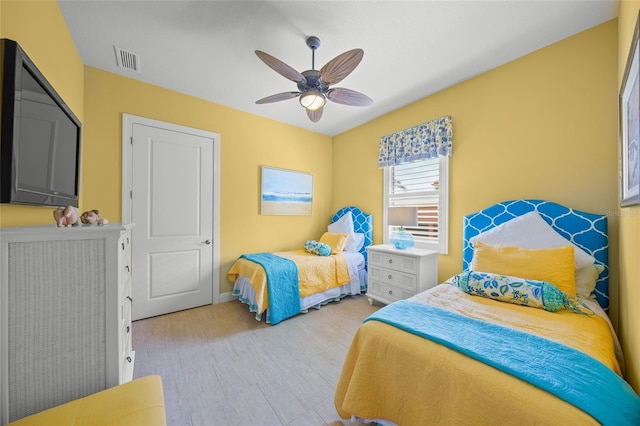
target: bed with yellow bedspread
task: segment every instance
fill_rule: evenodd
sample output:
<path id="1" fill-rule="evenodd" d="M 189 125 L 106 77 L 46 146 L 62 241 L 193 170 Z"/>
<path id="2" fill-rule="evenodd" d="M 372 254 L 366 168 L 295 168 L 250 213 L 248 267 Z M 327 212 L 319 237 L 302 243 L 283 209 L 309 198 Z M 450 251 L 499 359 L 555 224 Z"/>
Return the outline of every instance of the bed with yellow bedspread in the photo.
<path id="1" fill-rule="evenodd" d="M 339 300 L 348 295 L 359 295 L 366 291 L 367 282 L 366 261 L 366 249 L 372 242 L 372 217 L 355 206 L 347 206 L 337 211 L 332 217 L 330 227 L 339 225 L 341 229 L 335 232 L 353 232 L 355 243 L 322 255 L 303 249 L 266 253 L 243 254 L 233 264 L 228 273 L 229 280 L 234 283 L 233 295 L 238 297 L 241 302 L 246 303 L 259 321 L 264 317 L 267 323 L 275 324 L 311 308 L 318 308 L 327 303 Z"/>
<path id="2" fill-rule="evenodd" d="M 478 425 L 537 424 L 543 425 L 600 424 L 588 414 L 559 398 L 522 380 L 438 343 L 423 338 L 382 322 L 368 321 L 359 328 L 347 356 L 335 395 L 335 404 L 340 416 L 347 419 L 353 416 L 369 419 L 382 419 L 401 425 L 473 424 Z M 567 311 L 553 312 L 468 295 L 446 283 L 408 299 L 445 309 L 478 319 L 497 323 L 563 343 L 593 356 L 616 373 L 620 372 L 609 324 L 594 302 L 588 302 L 600 315 L 588 316 Z M 569 365 L 566 374 L 576 374 Z"/>
<path id="3" fill-rule="evenodd" d="M 383 425 L 553 425 L 640 424 L 640 398 L 623 379 L 624 362 L 621 349 L 604 307 L 608 306 L 607 231 L 606 216 L 576 211 L 550 202 L 537 200 L 517 200 L 501 203 L 464 217 L 464 269 L 462 273 L 425 292 L 384 307 L 369 317 L 358 329 L 347 354 L 334 396 L 335 407 L 340 417 L 378 422 Z M 473 268 L 511 268 L 516 259 L 503 258 L 498 262 L 486 256 L 512 256 L 518 246 L 521 275 L 494 270 L 481 271 Z M 574 250 L 568 250 L 564 244 L 549 243 L 557 236 L 540 238 L 547 231 L 532 224 L 543 219 L 540 223 L 562 236 Z M 473 250 L 491 242 L 496 251 Z M 590 279 L 585 279 L 583 268 L 591 272 Z M 569 262 L 570 267 L 558 266 L 557 262 Z M 497 241 L 506 236 L 507 245 Z"/>
<path id="4" fill-rule="evenodd" d="M 350 277 L 347 262 L 343 254 L 321 257 L 308 253 L 303 250 L 296 250 L 287 252 L 274 252 L 275 255 L 292 260 L 298 268 L 298 280 L 300 297 L 305 297 L 343 285 L 350 281 Z M 269 305 L 267 282 L 265 269 L 251 260 L 240 258 L 234 264 L 227 274 L 234 283 L 239 276 L 247 277 L 256 295 L 256 301 L 257 309 L 261 312 L 265 311 Z"/>

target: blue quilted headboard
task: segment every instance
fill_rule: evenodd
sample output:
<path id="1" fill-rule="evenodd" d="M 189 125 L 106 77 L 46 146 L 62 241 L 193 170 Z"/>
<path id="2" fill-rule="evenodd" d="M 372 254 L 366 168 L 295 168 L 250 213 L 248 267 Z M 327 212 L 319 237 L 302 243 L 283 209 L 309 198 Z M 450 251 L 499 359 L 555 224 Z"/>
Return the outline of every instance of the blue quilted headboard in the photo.
<path id="1" fill-rule="evenodd" d="M 463 269 L 468 270 L 473 256 L 473 247 L 469 239 L 509 220 L 535 210 L 555 230 L 565 238 L 591 255 L 596 259 L 596 263 L 601 265 L 605 268 L 598 278 L 595 291 L 596 298 L 602 308 L 608 311 L 609 305 L 609 295 L 608 286 L 609 282 L 607 216 L 603 215 L 588 213 L 572 209 L 552 202 L 540 200 L 513 200 L 502 202 L 491 206 L 481 211 L 467 215 L 463 220 Z"/>
<path id="2" fill-rule="evenodd" d="M 340 209 L 331 217 L 331 223 L 335 222 L 347 212 L 351 211 L 354 224 L 354 232 L 364 234 L 364 243 L 363 247 L 360 251 L 363 255 L 365 259 L 365 269 L 368 265 L 366 248 L 372 244 L 373 229 L 372 222 L 372 216 L 353 206 L 349 206 Z"/>

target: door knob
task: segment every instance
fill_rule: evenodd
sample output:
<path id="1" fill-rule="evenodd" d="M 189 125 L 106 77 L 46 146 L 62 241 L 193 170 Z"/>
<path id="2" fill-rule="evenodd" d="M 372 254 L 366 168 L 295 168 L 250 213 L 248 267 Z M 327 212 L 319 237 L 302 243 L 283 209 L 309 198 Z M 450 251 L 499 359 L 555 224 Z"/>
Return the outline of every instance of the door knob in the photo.
<path id="1" fill-rule="evenodd" d="M 208 239 L 203 242 L 207 245 L 210 245 L 212 243 L 211 240 Z"/>

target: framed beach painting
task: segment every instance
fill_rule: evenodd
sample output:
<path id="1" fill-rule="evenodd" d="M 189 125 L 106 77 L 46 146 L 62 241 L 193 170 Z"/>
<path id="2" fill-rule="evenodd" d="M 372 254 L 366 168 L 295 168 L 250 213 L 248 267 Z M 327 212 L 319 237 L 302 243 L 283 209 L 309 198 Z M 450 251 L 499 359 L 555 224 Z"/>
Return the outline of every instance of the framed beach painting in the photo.
<path id="1" fill-rule="evenodd" d="M 312 215 L 313 193 L 313 175 L 308 173 L 262 166 L 261 181 L 261 214 L 266 215 Z"/>
<path id="2" fill-rule="evenodd" d="M 623 79 L 619 98 L 620 132 L 620 185 L 621 191 L 620 204 L 622 207 L 640 204 L 640 152 L 639 148 L 640 138 L 640 103 L 639 44 L 640 16 L 637 21 Z"/>

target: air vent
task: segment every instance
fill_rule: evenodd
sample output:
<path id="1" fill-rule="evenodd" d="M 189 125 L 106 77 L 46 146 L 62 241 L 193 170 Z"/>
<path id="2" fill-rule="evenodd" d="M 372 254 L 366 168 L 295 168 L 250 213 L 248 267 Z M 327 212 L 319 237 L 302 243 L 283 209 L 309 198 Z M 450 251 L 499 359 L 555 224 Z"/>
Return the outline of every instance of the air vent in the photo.
<path id="1" fill-rule="evenodd" d="M 114 45 L 116 56 L 117 66 L 121 68 L 127 69 L 135 72 L 140 73 L 140 59 L 138 55 L 134 53 L 120 48 Z"/>

